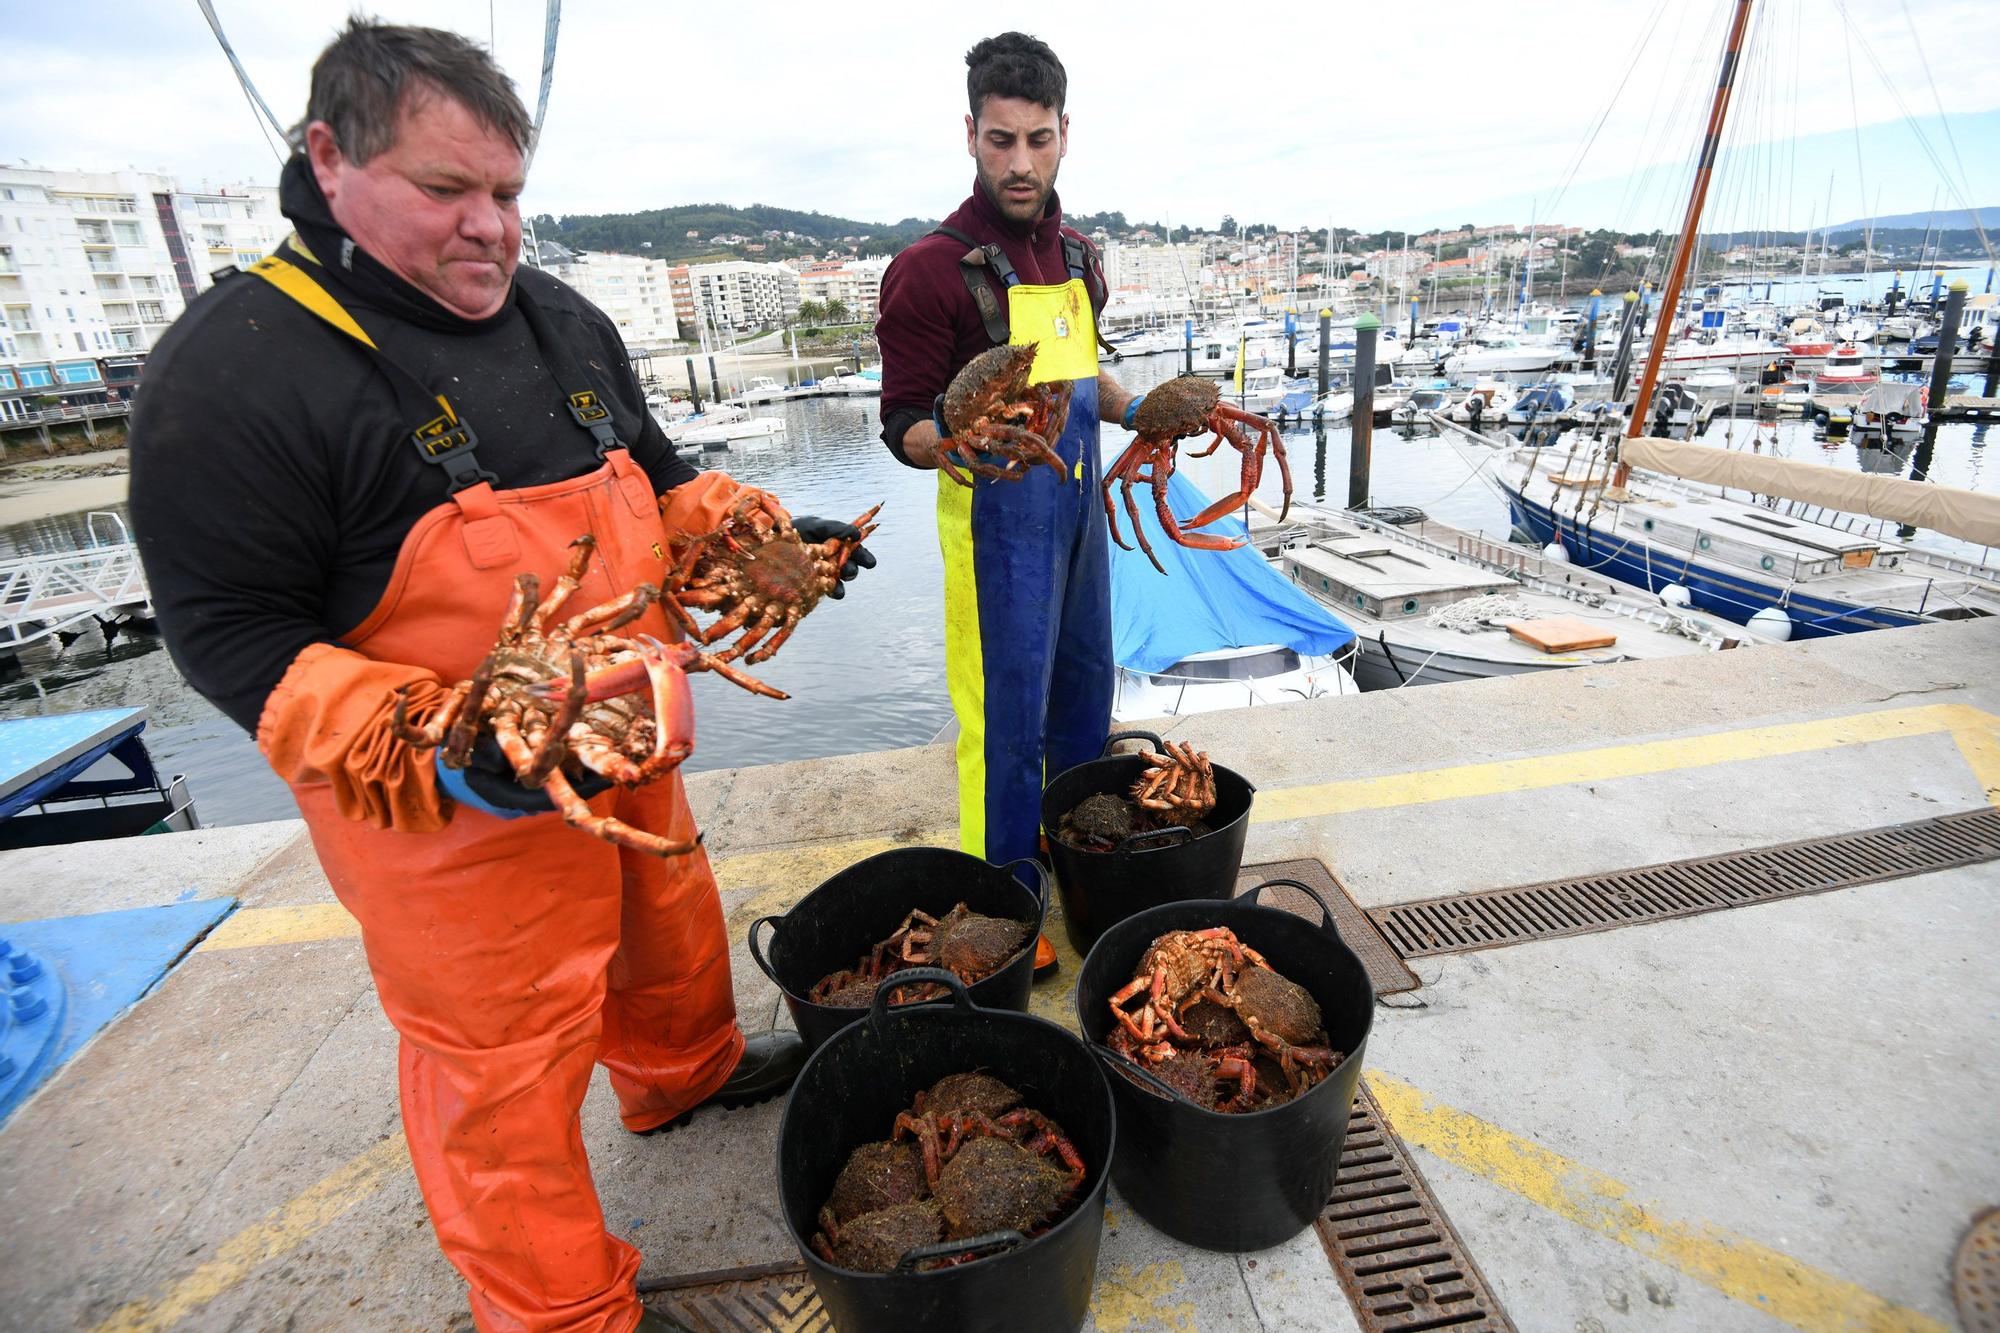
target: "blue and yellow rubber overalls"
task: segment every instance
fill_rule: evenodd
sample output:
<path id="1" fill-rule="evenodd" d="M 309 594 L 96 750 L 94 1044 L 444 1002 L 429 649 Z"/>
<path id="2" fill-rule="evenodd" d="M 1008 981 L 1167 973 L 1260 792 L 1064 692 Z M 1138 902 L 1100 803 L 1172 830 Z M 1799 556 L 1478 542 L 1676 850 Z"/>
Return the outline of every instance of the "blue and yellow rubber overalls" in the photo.
<path id="1" fill-rule="evenodd" d="M 937 516 L 945 569 L 947 675 L 960 732 L 956 748 L 961 846 L 995 865 L 1038 854 L 1044 780 L 1099 755 L 1109 729 L 1113 684 L 1107 548 L 1099 485 L 1099 419 L 1097 337 L 1081 246 L 1064 237 L 1069 280 L 1059 285 L 1024 284 L 996 247 L 983 247 L 987 261 L 1006 287 L 1006 342 L 1038 344 L 1032 382 L 1074 381 L 1066 426 L 1053 444 L 1068 474 L 1037 466 L 1018 482 L 976 478 L 970 490 L 939 473 Z M 998 312 L 990 296 L 979 303 L 985 316 Z M 999 342 L 995 319 L 987 327 Z"/>

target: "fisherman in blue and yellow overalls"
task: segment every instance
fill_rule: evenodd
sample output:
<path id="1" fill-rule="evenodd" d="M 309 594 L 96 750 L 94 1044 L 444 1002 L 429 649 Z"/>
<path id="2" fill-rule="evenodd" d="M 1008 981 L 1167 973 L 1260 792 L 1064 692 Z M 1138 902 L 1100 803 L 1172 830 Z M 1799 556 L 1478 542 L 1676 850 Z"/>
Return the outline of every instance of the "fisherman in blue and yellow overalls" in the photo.
<path id="1" fill-rule="evenodd" d="M 1138 400 L 1098 368 L 1096 314 L 1107 293 L 1098 256 L 1082 235 L 1064 227 L 1053 183 L 1067 147 L 1066 74 L 1049 46 L 1021 33 L 1008 33 L 980 42 L 969 52 L 967 146 L 977 165 L 977 188 L 943 225 L 899 255 L 884 276 L 877 333 L 883 357 L 883 437 L 897 457 L 912 466 L 934 468 L 945 437 L 938 399 L 960 368 L 996 343 L 1038 344 L 1033 381 L 1074 383 L 1066 427 L 1053 443 L 1067 474 L 1036 466 L 1022 480 L 977 479 L 970 490 L 940 475 L 937 524 L 945 561 L 948 677 L 960 731 L 957 749 L 961 843 L 965 850 L 1000 865 L 1039 852 L 1040 797 L 1045 778 L 1099 755 L 1109 728 L 1113 681 L 1107 548 L 1099 484 L 1099 421 L 1129 425 Z"/>

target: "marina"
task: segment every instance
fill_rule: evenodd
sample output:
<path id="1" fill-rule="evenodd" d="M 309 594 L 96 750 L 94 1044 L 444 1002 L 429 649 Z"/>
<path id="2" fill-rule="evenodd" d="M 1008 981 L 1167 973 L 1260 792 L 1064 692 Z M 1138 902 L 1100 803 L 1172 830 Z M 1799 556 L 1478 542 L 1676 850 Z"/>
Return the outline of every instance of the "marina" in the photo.
<path id="1" fill-rule="evenodd" d="M 1146 137 L 1223 168 L 1196 193 L 1148 157 L 1139 213 L 1054 211 L 1070 77 L 1047 43 L 1010 31 L 965 53 L 974 194 L 939 225 L 901 179 L 913 45 L 863 13 L 842 33 L 903 62 L 876 115 L 823 128 L 782 98 L 718 100 L 706 62 L 679 62 L 672 91 L 700 112 L 654 161 L 617 146 L 665 24 L 571 9 L 592 65 L 591 111 L 544 139 L 562 7 L 548 0 L 534 113 L 507 78 L 498 8 L 481 36 L 351 17 L 313 67 L 307 118 L 288 131 L 252 83 L 274 57 L 255 24 L 240 55 L 200 5 L 281 183 L 216 187 L 157 172 L 0 167 L 0 1195 L 10 1206 L 0 1325 L 132 1333 L 201 1328 L 560 1328 L 597 1333 L 1033 1333 L 2000 1330 L 2000 975 L 1985 950 L 2000 914 L 2000 477 L 1984 461 L 2000 398 L 2000 310 L 1981 116 L 1958 110 L 1981 13 L 1809 16 L 1771 0 L 1609 16 L 1590 36 L 1450 11 L 1379 61 L 1370 15 L 1291 16 L 1287 41 L 1367 50 L 1346 90 L 1395 114 L 1331 156 L 1313 145 L 1333 103 L 1289 85 L 1280 129 L 1220 98 Z M 816 187 L 841 212 L 671 203 L 745 172 Z M 1406 64 L 1467 54 L 1529 81 L 1424 105 Z M 1186 223 L 1227 186 L 1244 218 L 1355 208 L 1429 230 Z M 824 77 L 824 34 L 760 30 L 756 74 L 781 89 Z M 1071 23 L 1083 168 L 1104 120 L 1093 14 Z M 1153 68 L 1168 45 L 1127 26 L 1115 68 Z M 604 175 L 579 192 L 577 129 Z M 1910 136 L 1883 181 L 1881 130 Z"/>

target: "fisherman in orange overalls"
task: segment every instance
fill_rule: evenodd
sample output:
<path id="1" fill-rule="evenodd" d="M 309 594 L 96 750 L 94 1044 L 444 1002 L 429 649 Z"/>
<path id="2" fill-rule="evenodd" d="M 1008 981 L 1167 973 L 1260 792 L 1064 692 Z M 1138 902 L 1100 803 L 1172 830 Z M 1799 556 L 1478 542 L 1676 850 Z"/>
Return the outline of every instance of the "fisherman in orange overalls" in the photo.
<path id="1" fill-rule="evenodd" d="M 491 648 L 518 572 L 555 576 L 584 532 L 597 544 L 573 606 L 579 611 L 662 576 L 671 539 L 710 531 L 747 487 L 680 462 L 647 411 L 615 325 L 571 289 L 517 262 L 528 115 L 488 53 L 452 33 L 354 20 L 315 63 L 309 109 L 282 177 L 281 204 L 297 231 L 276 254 L 193 302 L 153 355 L 133 425 L 131 506 L 164 637 L 188 680 L 247 729 L 296 797 L 335 893 L 357 919 L 383 1008 L 399 1033 L 402 1114 L 416 1173 L 443 1251 L 467 1280 L 477 1325 L 490 1330 L 677 1328 L 639 1305 L 636 1249 L 607 1233 L 581 1138 L 579 1112 L 595 1063 L 606 1065 L 629 1131 L 669 1129 L 702 1105 L 743 1106 L 784 1092 L 803 1061 L 794 1033 L 746 1038 L 736 1023 L 721 903 L 703 851 L 660 859 L 572 830 L 490 750 L 459 771 L 393 737 L 390 724 L 399 691 L 421 724 Z M 636 789 L 583 788 L 594 812 L 681 842 L 694 835 L 679 774 Z M 857 535 L 846 523 L 796 518 L 806 541 Z M 656 606 L 628 632 L 678 637 Z"/>

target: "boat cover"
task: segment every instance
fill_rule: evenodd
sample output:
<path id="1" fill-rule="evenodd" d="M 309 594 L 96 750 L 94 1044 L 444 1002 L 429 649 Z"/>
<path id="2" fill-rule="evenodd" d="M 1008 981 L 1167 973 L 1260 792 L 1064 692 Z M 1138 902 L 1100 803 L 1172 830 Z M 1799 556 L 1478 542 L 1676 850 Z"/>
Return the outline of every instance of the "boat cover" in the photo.
<path id="1" fill-rule="evenodd" d="M 1109 548 L 1114 657 L 1119 666 L 1156 673 L 1194 654 L 1278 643 L 1304 655 L 1334 654 L 1353 640 L 1353 630 L 1278 572 L 1250 545 L 1221 553 L 1184 547 L 1165 537 L 1146 487 L 1134 489 L 1147 541 L 1167 571 L 1163 577 L 1139 549 Z M 1169 479 L 1169 503 L 1176 516 L 1192 516 L 1211 503 L 1195 484 L 1178 471 Z M 1240 520 L 1230 515 L 1200 530 L 1205 533 L 1241 537 L 1248 531 Z M 1130 542 L 1129 521 L 1120 503 L 1119 532 Z"/>
<path id="2" fill-rule="evenodd" d="M 1907 420 L 1916 421 L 1924 418 L 1927 390 L 1925 385 L 1899 382 L 1881 382 L 1869 388 L 1856 408 L 1858 413 L 1872 413 L 1877 416 L 1899 415 Z"/>
<path id="3" fill-rule="evenodd" d="M 1986 546 L 2000 545 L 2000 497 L 1939 484 L 1858 473 L 1819 464 L 1652 437 L 1628 439 L 1621 444 L 1621 459 L 1633 466 L 1692 480 L 1792 499 L 1912 525 Z"/>

